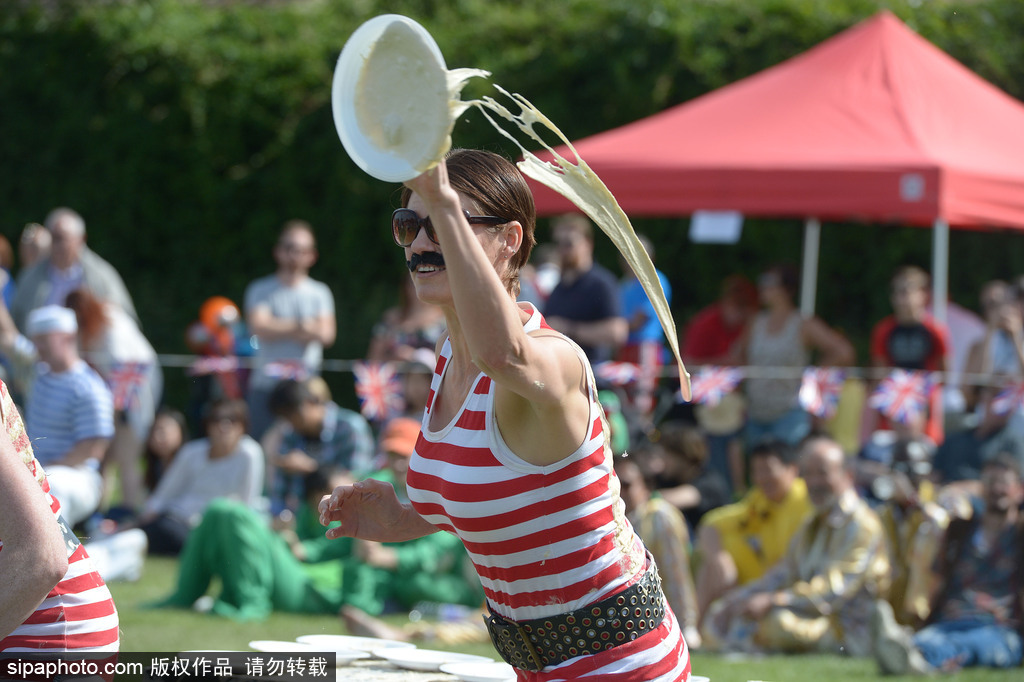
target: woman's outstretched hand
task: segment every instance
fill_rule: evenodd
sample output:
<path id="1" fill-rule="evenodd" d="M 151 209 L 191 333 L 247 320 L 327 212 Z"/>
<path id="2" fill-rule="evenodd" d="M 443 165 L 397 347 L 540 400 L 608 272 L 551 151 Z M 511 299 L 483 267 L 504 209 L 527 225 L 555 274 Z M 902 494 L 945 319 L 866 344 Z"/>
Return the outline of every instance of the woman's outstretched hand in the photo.
<path id="1" fill-rule="evenodd" d="M 320 523 L 326 526 L 336 521 L 340 522 L 340 526 L 326 530 L 326 537 L 333 539 L 346 536 L 381 542 L 400 542 L 417 538 L 438 531 L 436 527 L 430 524 L 409 507 L 400 503 L 391 484 L 373 479 L 366 480 L 337 487 L 331 495 L 324 495 L 319 504 Z"/>

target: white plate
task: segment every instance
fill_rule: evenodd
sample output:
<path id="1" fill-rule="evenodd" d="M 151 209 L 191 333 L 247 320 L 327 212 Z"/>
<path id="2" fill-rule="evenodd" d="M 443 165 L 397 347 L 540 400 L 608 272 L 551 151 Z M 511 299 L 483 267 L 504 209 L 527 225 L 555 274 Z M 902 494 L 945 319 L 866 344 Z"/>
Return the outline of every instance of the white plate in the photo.
<path id="1" fill-rule="evenodd" d="M 440 671 L 457 677 L 463 682 L 514 682 L 517 678 L 514 667 L 504 662 L 493 662 L 487 663 L 463 662 L 459 663 L 445 663 L 440 666 Z"/>
<path id="2" fill-rule="evenodd" d="M 448 74 L 442 53 L 430 34 L 418 23 L 403 15 L 385 14 L 369 20 L 356 29 L 343 48 L 335 69 L 332 87 L 332 110 L 337 131 L 348 154 L 360 168 L 375 178 L 391 182 L 401 182 L 419 175 L 447 150 L 454 121 L 449 105 Z M 411 54 L 389 59 L 390 54 L 380 54 L 382 70 L 374 72 L 384 78 L 371 86 L 364 82 L 364 69 L 379 40 L 389 30 L 408 38 L 400 41 Z M 375 111 L 387 111 L 359 124 L 358 93 L 371 93 Z"/>
<path id="3" fill-rule="evenodd" d="M 372 655 L 373 651 L 380 649 L 414 649 L 416 645 L 412 643 L 380 638 L 323 634 L 314 634 L 312 635 L 304 635 L 297 638 L 297 642 L 312 646 L 318 650 L 336 651 L 340 650 L 344 651 L 353 650 L 367 653 Z"/>
<path id="4" fill-rule="evenodd" d="M 374 650 L 373 654 L 390 662 L 395 665 L 409 670 L 426 671 L 439 671 L 441 665 L 448 663 L 486 663 L 493 662 L 492 658 L 435 650 L 431 650 L 414 648 L 410 649 L 398 649 L 390 648 Z"/>
<path id="5" fill-rule="evenodd" d="M 346 649 L 334 647 L 320 647 L 312 644 L 295 641 L 256 640 L 249 642 L 250 648 L 263 652 L 318 652 L 333 653 L 335 658 L 334 666 L 344 665 L 358 659 L 370 657 L 369 653 L 351 648 Z"/>

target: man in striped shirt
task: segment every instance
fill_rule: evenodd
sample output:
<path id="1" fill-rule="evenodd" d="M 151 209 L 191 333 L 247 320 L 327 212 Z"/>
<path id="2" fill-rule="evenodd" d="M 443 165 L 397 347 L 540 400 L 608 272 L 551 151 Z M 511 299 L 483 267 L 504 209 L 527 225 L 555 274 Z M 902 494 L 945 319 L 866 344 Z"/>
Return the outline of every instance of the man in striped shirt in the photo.
<path id="1" fill-rule="evenodd" d="M 77 347 L 77 325 L 74 311 L 60 306 L 50 305 L 36 309 L 29 314 L 26 331 L 36 347 L 43 365 L 30 389 L 27 405 L 27 431 L 38 459 L 47 470 L 52 494 L 60 500 L 65 519 L 72 527 L 87 518 L 99 507 L 102 494 L 101 462 L 114 431 L 112 395 L 101 377 L 79 357 Z"/>

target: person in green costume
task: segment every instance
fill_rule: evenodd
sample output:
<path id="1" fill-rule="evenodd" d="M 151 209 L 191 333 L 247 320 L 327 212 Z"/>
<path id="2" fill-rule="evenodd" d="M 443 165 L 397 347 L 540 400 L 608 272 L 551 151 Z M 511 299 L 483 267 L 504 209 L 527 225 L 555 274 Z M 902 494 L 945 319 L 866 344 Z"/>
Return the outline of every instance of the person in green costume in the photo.
<path id="1" fill-rule="evenodd" d="M 191 608 L 204 596 L 216 576 L 223 587 L 210 608 L 213 613 L 241 621 L 261 621 L 273 611 L 309 613 L 337 613 L 345 603 L 377 616 L 389 608 L 409 608 L 418 601 L 429 600 L 479 606 L 484 598 L 478 581 L 465 579 L 462 569 L 465 553 L 458 538 L 441 533 L 405 543 L 383 545 L 345 538 L 342 542 L 327 539 L 318 520 L 317 503 L 337 485 L 340 477 L 351 483 L 348 474 L 318 470 L 305 478 L 306 496 L 296 512 L 294 529 L 273 530 L 261 515 L 231 500 L 219 499 L 209 505 L 199 526 L 192 531 L 182 552 L 177 586 L 173 594 L 153 606 Z M 372 476 L 393 482 L 397 490 L 404 492 L 405 474 L 419 431 L 419 422 L 398 417 L 389 422 L 382 435 L 378 449 L 387 456 L 388 466 Z"/>
<path id="2" fill-rule="evenodd" d="M 391 611 L 408 611 L 417 603 L 423 601 L 457 604 L 469 607 L 480 607 L 485 597 L 482 588 L 470 564 L 461 540 L 455 534 L 440 532 L 402 543 L 380 543 L 361 540 L 354 540 L 352 556 L 345 560 L 342 602 L 374 616 Z M 399 499 L 407 501 L 405 490 L 408 463 L 420 431 L 420 422 L 407 418 L 393 418 L 386 426 L 382 434 L 379 450 L 387 454 L 387 466 L 372 477 L 391 482 Z"/>

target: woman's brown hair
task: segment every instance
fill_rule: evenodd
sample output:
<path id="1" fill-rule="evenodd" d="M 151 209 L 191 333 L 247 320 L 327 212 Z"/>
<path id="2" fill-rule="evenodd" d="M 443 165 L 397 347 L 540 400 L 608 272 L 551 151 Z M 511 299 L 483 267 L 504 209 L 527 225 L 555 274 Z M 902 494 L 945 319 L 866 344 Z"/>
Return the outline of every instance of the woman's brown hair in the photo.
<path id="1" fill-rule="evenodd" d="M 522 245 L 509 260 L 509 268 L 505 284 L 511 294 L 519 295 L 519 271 L 528 261 L 535 243 L 536 212 L 532 194 L 525 180 L 515 164 L 499 154 L 482 150 L 452 149 L 445 157 L 450 185 L 459 193 L 473 200 L 479 207 L 483 214 L 496 216 L 521 223 L 523 231 Z M 402 187 L 401 206 L 407 206 L 412 192 L 406 187 Z"/>

